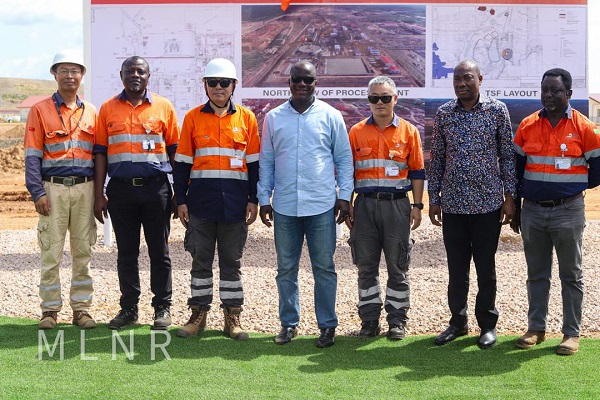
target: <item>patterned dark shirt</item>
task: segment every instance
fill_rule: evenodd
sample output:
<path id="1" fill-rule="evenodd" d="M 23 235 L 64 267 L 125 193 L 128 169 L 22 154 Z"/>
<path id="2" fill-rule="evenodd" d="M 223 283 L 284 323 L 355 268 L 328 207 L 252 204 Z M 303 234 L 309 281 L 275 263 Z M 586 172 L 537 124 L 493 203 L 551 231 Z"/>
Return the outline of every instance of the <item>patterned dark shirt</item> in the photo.
<path id="1" fill-rule="evenodd" d="M 515 155 L 513 147 L 511 127 L 508 109 L 504 103 L 480 94 L 479 102 L 471 110 L 465 110 L 457 99 L 452 100 L 439 107 L 435 117 L 431 149 L 431 162 L 428 177 L 428 189 L 430 205 L 441 205 L 443 212 L 454 214 L 480 214 L 492 212 L 500 208 L 504 200 L 503 195 L 512 195 L 516 192 Z"/>

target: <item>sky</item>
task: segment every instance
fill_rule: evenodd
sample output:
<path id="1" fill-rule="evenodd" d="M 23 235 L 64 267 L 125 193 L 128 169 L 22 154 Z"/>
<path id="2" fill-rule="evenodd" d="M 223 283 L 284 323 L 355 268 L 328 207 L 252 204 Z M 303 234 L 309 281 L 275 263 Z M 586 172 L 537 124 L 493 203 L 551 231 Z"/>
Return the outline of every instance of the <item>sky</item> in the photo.
<path id="1" fill-rule="evenodd" d="M 55 53 L 62 49 L 75 49 L 83 52 L 83 0 L 0 0 L 0 37 L 4 38 L 2 53 L 0 57 L 0 77 L 39 79 L 53 79 L 48 70 Z M 597 38 L 593 41 L 588 39 L 589 79 L 589 93 L 600 93 L 600 0 L 588 0 L 589 38 Z"/>

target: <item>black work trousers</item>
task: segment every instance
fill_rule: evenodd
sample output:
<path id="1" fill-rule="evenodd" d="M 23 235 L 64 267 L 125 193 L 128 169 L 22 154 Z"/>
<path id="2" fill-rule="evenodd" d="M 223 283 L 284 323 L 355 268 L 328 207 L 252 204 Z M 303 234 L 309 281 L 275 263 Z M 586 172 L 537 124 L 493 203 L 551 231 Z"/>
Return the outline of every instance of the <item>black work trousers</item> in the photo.
<path id="1" fill-rule="evenodd" d="M 118 250 L 117 266 L 121 295 L 120 302 L 121 308 L 125 309 L 137 306 L 141 292 L 138 261 L 140 248 L 140 234 L 142 226 L 150 260 L 150 285 L 153 295 L 152 306 L 170 306 L 172 294 L 172 278 L 171 263 L 168 246 L 168 239 L 170 232 L 170 223 L 172 190 L 165 174 L 164 180 L 149 181 L 140 186 L 133 186 L 131 182 L 125 182 L 111 179 L 107 187 L 106 192 L 108 199 L 108 209 L 115 233 Z"/>
<path id="2" fill-rule="evenodd" d="M 188 306 L 200 306 L 203 310 L 208 310 L 213 300 L 213 264 L 215 252 L 215 245 L 217 246 L 219 270 L 219 291 L 222 307 L 241 307 L 244 302 L 241 268 L 241 261 L 248 234 L 248 227 L 245 221 L 230 222 L 205 220 L 191 215 L 185 237 L 185 248 L 192 255 L 191 284 L 191 296 L 188 300 Z"/>
<path id="3" fill-rule="evenodd" d="M 443 214 L 443 237 L 447 255 L 449 275 L 448 292 L 448 302 L 451 313 L 450 326 L 461 327 L 466 326 L 468 321 L 467 310 L 467 302 L 469 287 L 470 260 L 473 259 L 477 274 L 478 290 L 475 306 L 475 315 L 481 330 L 495 329 L 498 317 L 498 311 L 495 306 L 496 292 L 496 282 L 495 259 L 501 227 L 499 220 L 500 209 L 484 214 Z"/>

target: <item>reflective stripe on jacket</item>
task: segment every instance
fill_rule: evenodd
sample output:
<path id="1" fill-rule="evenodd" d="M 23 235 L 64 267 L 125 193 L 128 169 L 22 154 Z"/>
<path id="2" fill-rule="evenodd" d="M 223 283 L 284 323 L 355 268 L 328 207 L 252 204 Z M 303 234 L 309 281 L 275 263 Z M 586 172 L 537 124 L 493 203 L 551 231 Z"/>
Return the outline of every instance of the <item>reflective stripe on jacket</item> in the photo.
<path id="1" fill-rule="evenodd" d="M 349 134 L 354 161 L 355 191 L 359 193 L 383 189 L 387 191 L 408 191 L 412 189 L 410 178 L 424 179 L 424 162 L 419 131 L 415 126 L 406 121 L 395 116 L 393 123 L 380 132 L 374 124 L 371 117 L 360 122 L 352 127 Z M 415 171 L 420 171 L 418 177 L 411 174 Z"/>
<path id="2" fill-rule="evenodd" d="M 236 104 L 231 104 L 227 114 L 220 116 L 216 115 L 208 103 L 190 110 L 185 116 L 181 133 L 181 139 L 175 156 L 174 175 L 174 189 L 178 204 L 187 204 L 189 213 L 199 218 L 222 221 L 245 221 L 247 203 L 257 203 L 256 188 L 258 177 L 258 158 L 260 146 L 256 117 L 251 110 Z"/>
<path id="3" fill-rule="evenodd" d="M 578 111 L 569 107 L 565 116 L 554 128 L 541 110 L 526 117 L 521 123 L 514 139 L 514 146 L 518 157 L 525 159 L 524 169 L 517 172 L 523 180 L 520 193 L 523 198 L 534 201 L 564 198 L 574 195 L 588 188 L 588 182 L 590 171 L 590 163 L 597 165 L 600 160 L 600 140 L 594 132 L 597 128 L 594 124 Z"/>
<path id="4" fill-rule="evenodd" d="M 147 92 L 146 97 L 143 102 L 134 107 L 126 98 L 123 92 L 104 103 L 99 111 L 97 142 L 94 152 L 106 153 L 108 162 L 108 176 L 126 179 L 137 177 L 149 177 L 164 173 L 171 173 L 172 169 L 169 160 L 169 155 L 176 151 L 180 131 L 174 107 L 169 100 L 156 94 Z"/>

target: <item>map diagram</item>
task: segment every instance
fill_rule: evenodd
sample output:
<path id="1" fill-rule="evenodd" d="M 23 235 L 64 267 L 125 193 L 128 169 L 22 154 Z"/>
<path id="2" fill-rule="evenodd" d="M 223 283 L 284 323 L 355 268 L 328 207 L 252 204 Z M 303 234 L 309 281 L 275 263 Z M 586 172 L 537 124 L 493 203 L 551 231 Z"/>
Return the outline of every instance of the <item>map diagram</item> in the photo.
<path id="1" fill-rule="evenodd" d="M 241 62 L 236 57 L 236 50 L 239 46 L 240 28 L 240 7 L 235 5 L 169 5 L 161 6 L 94 6 L 91 11 L 91 43 L 93 66 L 92 78 L 93 82 L 91 101 L 98 106 L 123 90 L 123 86 L 119 74 L 122 62 L 130 56 L 138 55 L 146 59 L 150 66 L 149 90 L 169 99 L 175 105 L 180 125 L 188 111 L 207 100 L 201 79 L 206 64 L 213 58 L 222 57 L 234 61 L 239 71 Z M 223 24 L 221 16 L 227 16 L 229 23 Z"/>
<path id="2" fill-rule="evenodd" d="M 559 67 L 569 70 L 573 77 L 573 87 L 586 87 L 586 25 L 587 17 L 585 8 L 557 6 L 545 7 L 508 5 L 482 6 L 473 5 L 445 6 L 431 6 L 431 17 L 430 21 L 432 50 L 432 87 L 452 87 L 452 69 L 460 60 L 471 59 L 479 63 L 486 87 L 498 87 L 537 88 L 544 72 L 550 68 Z"/>

